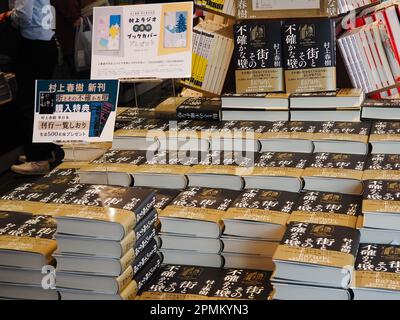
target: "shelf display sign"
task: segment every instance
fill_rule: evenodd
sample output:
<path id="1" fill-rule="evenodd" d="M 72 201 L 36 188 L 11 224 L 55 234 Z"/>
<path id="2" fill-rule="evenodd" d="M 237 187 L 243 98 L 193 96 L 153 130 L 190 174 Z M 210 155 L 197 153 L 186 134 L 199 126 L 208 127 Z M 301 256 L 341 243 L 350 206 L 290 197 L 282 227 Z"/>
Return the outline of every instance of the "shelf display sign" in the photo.
<path id="1" fill-rule="evenodd" d="M 75 141 L 86 142 L 105 142 L 113 140 L 113 136 L 116 117 L 116 109 L 118 100 L 119 80 L 100 80 L 96 81 L 84 80 L 73 81 L 55 80 L 36 80 L 36 88 L 33 143 L 58 142 L 71 142 Z"/>
<path id="2" fill-rule="evenodd" d="M 155 78 L 163 79 L 178 78 L 187 78 L 191 76 L 192 52 L 193 2 L 181 2 L 177 3 L 101 7 L 94 8 L 93 23 L 92 54 L 91 79 Z"/>

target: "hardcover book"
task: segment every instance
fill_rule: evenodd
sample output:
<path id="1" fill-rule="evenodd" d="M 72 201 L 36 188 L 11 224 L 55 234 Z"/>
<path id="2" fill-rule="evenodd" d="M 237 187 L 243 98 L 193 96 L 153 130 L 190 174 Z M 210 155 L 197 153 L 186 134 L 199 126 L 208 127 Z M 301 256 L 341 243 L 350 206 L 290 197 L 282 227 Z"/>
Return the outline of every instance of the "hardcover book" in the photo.
<path id="1" fill-rule="evenodd" d="M 277 189 L 285 191 L 298 192 L 302 186 L 301 178 L 310 158 L 310 154 L 289 152 L 263 152 L 256 158 L 254 167 L 243 176 L 247 188 L 264 189 Z"/>
<path id="2" fill-rule="evenodd" d="M 355 300 L 399 300 L 400 278 L 398 265 L 400 264 L 400 245 L 385 244 L 361 243 L 359 249 L 356 262 L 352 288 Z"/>
<path id="3" fill-rule="evenodd" d="M 350 285 L 352 273 L 350 267 L 354 266 L 359 243 L 359 232 L 353 228 L 339 226 L 316 224 L 297 222 L 291 222 L 288 226 L 287 230 L 278 248 L 273 257 L 276 267 L 273 278 L 282 280 L 293 281 L 300 283 L 313 283 L 314 286 L 323 286 L 341 288 L 346 288 Z"/>
<path id="4" fill-rule="evenodd" d="M 220 300 L 232 300 L 236 299 L 253 300 L 267 300 L 272 288 L 269 282 L 270 273 L 258 270 L 226 269 L 192 266 L 170 265 L 164 265 L 155 275 L 151 281 L 143 288 L 143 291 L 139 297 L 140 300 L 152 300 L 156 299 L 169 300 L 201 300 L 205 299 Z M 172 293 L 168 288 L 176 288 Z"/>
<path id="5" fill-rule="evenodd" d="M 370 180 L 365 182 L 365 189 L 362 206 L 363 218 L 360 222 L 362 227 L 379 229 L 396 230 L 400 230 L 400 221 L 398 215 L 400 212 L 400 184 L 398 180 L 391 181 L 389 180 Z"/>
<path id="6" fill-rule="evenodd" d="M 304 189 L 329 192 L 336 192 L 352 194 L 362 194 L 363 189 L 362 180 L 363 170 L 365 165 L 366 159 L 365 155 L 334 153 L 314 153 L 310 161 L 302 176 L 305 183 Z"/>
<path id="7" fill-rule="evenodd" d="M 178 107 L 176 111 L 176 116 L 178 120 L 190 120 L 213 121 L 221 121 L 221 99 L 217 98 L 197 97 L 199 98 L 189 98 Z"/>
<path id="8" fill-rule="evenodd" d="M 219 151 L 214 151 L 209 153 L 204 157 L 202 159 L 198 165 L 194 165 L 187 175 L 189 179 L 189 186 L 212 187 L 224 188 L 234 190 L 242 190 L 244 185 L 242 177 L 249 170 L 253 167 L 255 158 L 256 158 L 257 154 L 253 152 Z"/>
<path id="9" fill-rule="evenodd" d="M 283 27 L 283 32 L 284 60 L 286 91 L 290 93 L 302 93 L 324 91 L 336 91 L 336 48 L 335 25 L 333 20 L 327 18 L 325 19 L 315 19 L 285 20 Z"/>
<path id="10" fill-rule="evenodd" d="M 56 222 L 53 217 L 41 215 L 34 215 L 26 213 L 12 212 L 0 212 L 0 257 L 1 265 L 6 266 L 23 268 L 28 269 L 41 269 L 42 267 L 53 263 L 52 253 L 56 250 L 57 246 L 54 236 L 57 227 Z"/>
<path id="11" fill-rule="evenodd" d="M 314 191 L 310 191 L 308 192 L 302 193 L 296 206 L 289 218 L 289 222 L 298 222 L 333 225 L 355 228 L 357 223 L 358 216 L 361 215 L 362 197 L 337 193 L 330 193 Z"/>
<path id="12" fill-rule="evenodd" d="M 363 180 L 400 180 L 400 154 L 370 154 L 368 157 L 365 169 L 363 175 Z"/>
<path id="13" fill-rule="evenodd" d="M 269 20 L 271 21 L 243 22 L 234 26 L 234 43 L 235 45 L 234 54 L 236 89 L 236 93 L 251 93 L 274 92 L 284 91 L 283 62 L 283 53 L 281 33 L 282 22 L 279 20 Z"/>
<path id="14" fill-rule="evenodd" d="M 384 153 L 382 154 L 398 153 L 395 151 L 399 150 L 400 144 L 400 122 L 386 122 L 380 121 L 373 123 L 369 140 L 372 146 L 372 153 L 375 154 Z"/>
<path id="15" fill-rule="evenodd" d="M 315 153 L 324 152 L 358 154 L 367 154 L 369 150 L 368 140 L 371 127 L 370 123 L 366 122 L 343 122 L 326 121 L 317 124 L 317 128 L 313 135 L 313 142 L 315 147 L 314 151 Z"/>
<path id="16" fill-rule="evenodd" d="M 223 212 L 227 210 L 239 193 L 236 191 L 220 189 L 193 187 L 183 191 L 176 197 L 174 201 L 161 212 L 160 217 L 162 227 L 161 231 L 167 233 L 184 234 L 215 238 L 221 236 L 223 224 L 221 219 Z"/>
<path id="17" fill-rule="evenodd" d="M 223 220 L 225 227 L 223 235 L 245 237 L 251 235 L 252 238 L 261 238 L 276 241 L 280 241 L 286 229 L 286 224 L 295 205 L 298 197 L 298 193 L 271 190 L 247 189 L 240 194 L 240 195 L 230 207 L 223 215 Z"/>

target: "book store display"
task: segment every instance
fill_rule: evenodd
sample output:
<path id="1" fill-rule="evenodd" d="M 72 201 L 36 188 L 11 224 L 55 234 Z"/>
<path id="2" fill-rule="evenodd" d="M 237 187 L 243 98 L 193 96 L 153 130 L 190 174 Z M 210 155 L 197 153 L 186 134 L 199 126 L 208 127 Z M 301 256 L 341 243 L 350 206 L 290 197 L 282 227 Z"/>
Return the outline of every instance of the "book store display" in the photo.
<path id="1" fill-rule="evenodd" d="M 193 27 L 191 76 L 175 81 L 180 92 L 151 104 L 118 107 L 113 143 L 64 144 L 64 163 L 36 182 L 24 184 L 0 197 L 0 297 L 10 299 L 113 300 L 236 300 L 331 300 L 400 299 L 400 38 L 400 1 L 314 0 L 198 0 L 193 5 L 205 14 Z M 10 99 L 0 76 L 0 98 Z"/>

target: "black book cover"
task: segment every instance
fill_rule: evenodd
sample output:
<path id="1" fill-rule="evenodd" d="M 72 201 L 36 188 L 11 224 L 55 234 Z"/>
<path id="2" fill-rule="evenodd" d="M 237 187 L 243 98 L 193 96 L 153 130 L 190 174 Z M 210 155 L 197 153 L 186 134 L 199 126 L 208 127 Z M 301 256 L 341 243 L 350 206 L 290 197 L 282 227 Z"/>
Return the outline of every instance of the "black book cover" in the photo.
<path id="1" fill-rule="evenodd" d="M 155 224 L 158 219 L 158 215 L 157 211 L 154 209 L 148 213 L 140 222 L 140 223 L 135 226 L 134 231 L 136 235 L 136 239 L 140 240 L 143 236 L 145 236 L 148 231 L 155 227 Z"/>
<path id="2" fill-rule="evenodd" d="M 134 280 L 137 284 L 138 290 L 141 290 L 146 283 L 148 283 L 157 271 L 161 265 L 163 259 L 160 253 L 157 253 L 153 255 L 153 256 L 136 276 L 134 276 Z"/>
<path id="3" fill-rule="evenodd" d="M 251 152 L 229 151 L 213 151 L 206 154 L 204 154 L 198 165 L 205 166 L 215 166 L 228 167 L 226 166 L 233 167 L 253 167 L 255 160 L 259 153 Z"/>
<path id="4" fill-rule="evenodd" d="M 208 188 L 192 187 L 183 191 L 176 197 L 174 201 L 161 212 L 160 216 L 166 218 L 187 219 L 202 220 L 217 223 L 219 224 L 221 220 L 221 214 L 229 208 L 231 204 L 239 194 L 239 192 L 230 190 Z"/>
<path id="5" fill-rule="evenodd" d="M 35 184 L 31 183 L 26 183 L 17 187 L 1 196 L 1 200 L 14 200 L 16 201 L 25 199 L 27 193 L 29 193 L 30 188 Z"/>
<path id="6" fill-rule="evenodd" d="M 272 288 L 269 280 L 271 275 L 269 272 L 254 270 L 232 269 L 225 269 L 206 267 L 171 265 L 164 265 L 158 271 L 150 282 L 144 287 L 140 299 L 168 299 L 181 300 L 183 295 L 185 300 L 196 299 L 225 299 L 266 300 L 271 292 Z"/>
<path id="7" fill-rule="evenodd" d="M 334 193 L 313 191 L 309 191 L 301 194 L 297 206 L 292 213 L 289 221 L 323 224 L 336 225 L 355 228 L 356 226 L 358 216 L 361 215 L 362 201 L 362 196 Z"/>
<path id="8" fill-rule="evenodd" d="M 132 265 L 134 276 L 138 274 L 143 268 L 150 259 L 157 253 L 158 249 L 157 243 L 153 238 L 145 247 L 142 251 L 135 259 Z"/>
<path id="9" fill-rule="evenodd" d="M 387 122 L 379 121 L 373 123 L 370 136 L 370 142 L 389 141 L 400 141 L 400 122 Z"/>
<path id="10" fill-rule="evenodd" d="M 318 127 L 318 122 L 298 121 L 277 121 L 279 122 L 274 122 L 261 134 L 261 139 L 299 139 L 312 140 L 316 131 Z"/>
<path id="11" fill-rule="evenodd" d="M 239 220 L 253 221 L 286 225 L 287 220 L 295 207 L 299 194 L 291 192 L 271 190 L 249 189 L 243 191 L 223 216 L 224 220 L 228 219 Z"/>
<path id="12" fill-rule="evenodd" d="M 213 121 L 221 121 L 221 99 L 219 98 L 195 97 L 188 99 L 179 106 L 176 111 L 178 120 L 190 120 Z"/>
<path id="13" fill-rule="evenodd" d="M 283 53 L 281 33 L 282 21 L 278 20 L 260 20 L 255 22 L 248 21 L 239 23 L 234 26 L 234 58 L 236 85 L 236 93 L 244 93 L 276 92 L 284 90 L 283 67 Z"/>
<path id="14" fill-rule="evenodd" d="M 361 180 L 362 178 L 364 168 L 366 161 L 366 155 L 347 154 L 337 153 L 316 153 L 312 155 L 307 168 L 305 169 L 304 176 L 329 177 Z"/>
<path id="15" fill-rule="evenodd" d="M 80 197 L 74 202 L 74 204 L 86 206 L 91 206 L 111 208 L 133 211 L 136 215 L 136 221 L 138 222 L 153 209 L 155 201 L 155 191 L 148 189 L 112 186 L 100 185 L 89 185 L 80 193 Z"/>
<path id="16" fill-rule="evenodd" d="M 325 18 L 321 19 L 303 19 L 285 20 L 283 27 L 283 38 L 285 75 L 286 91 L 290 93 L 318 92 L 323 91 L 336 91 L 336 49 L 335 24 L 333 19 Z"/>
<path id="17" fill-rule="evenodd" d="M 369 213 L 367 212 L 378 213 L 400 213 L 400 181 L 380 180 L 369 180 L 365 182 L 363 200 L 363 213 Z"/>
<path id="18" fill-rule="evenodd" d="M 363 104 L 363 108 L 371 108 L 369 107 L 377 108 L 375 107 L 384 108 L 400 108 L 400 101 L 397 99 L 385 99 L 381 100 L 371 99 L 366 99 Z"/>
<path id="19" fill-rule="evenodd" d="M 152 240 L 154 240 L 154 239 L 156 235 L 156 229 L 154 228 L 150 228 L 148 231 L 143 234 L 141 238 L 136 241 L 134 249 L 135 251 L 135 256 L 139 256 L 145 249 Z"/>
<path id="20" fill-rule="evenodd" d="M 154 207 L 158 212 L 161 212 L 167 206 L 176 198 L 179 193 L 179 191 L 175 189 L 153 189 L 156 193 L 156 199 Z"/>
<path id="21" fill-rule="evenodd" d="M 383 179 L 381 180 L 400 180 L 400 154 L 369 154 L 368 157 L 363 176 L 363 180 Z"/>
<path id="22" fill-rule="evenodd" d="M 273 257 L 274 261 L 287 261 L 291 263 L 295 263 L 310 264 L 333 267 L 342 268 L 346 266 L 353 266 L 358 249 L 360 236 L 359 231 L 352 228 L 340 226 L 295 222 L 291 222 L 288 226 L 285 234 Z"/>
<path id="23" fill-rule="evenodd" d="M 365 289 L 369 289 L 388 290 L 392 292 L 400 291 L 400 245 L 384 244 L 372 244 L 362 243 L 359 248 L 355 265 L 355 278 L 353 284 L 356 289 L 364 288 Z"/>
<path id="24" fill-rule="evenodd" d="M 368 122 L 341 122 L 328 121 L 324 122 L 317 122 L 317 128 L 313 136 L 313 140 L 329 140 L 354 141 L 368 143 L 369 135 L 371 128 L 371 124 Z"/>
<path id="25" fill-rule="evenodd" d="M 285 176 L 296 177 L 300 178 L 303 172 L 305 167 L 309 164 L 310 154 L 304 153 L 276 152 L 264 152 L 259 154 L 255 161 L 254 169 L 251 175 Z"/>
<path id="26" fill-rule="evenodd" d="M 220 134 L 221 137 L 226 137 L 232 139 L 232 138 L 243 139 L 249 139 L 254 140 L 258 139 L 260 135 L 271 127 L 273 123 L 258 121 L 229 121 L 221 123 Z"/>
<path id="27" fill-rule="evenodd" d="M 39 254 L 49 258 L 50 263 L 52 253 L 56 250 L 57 246 L 54 236 L 57 228 L 56 222 L 53 217 L 41 215 L 35 215 L 17 212 L 8 212 L 0 211 L 0 250 L 13 251 L 20 251 Z"/>
<path id="28" fill-rule="evenodd" d="M 138 136 L 147 135 L 149 131 L 155 132 L 158 131 L 167 131 L 169 127 L 169 123 L 167 120 L 157 119 L 146 119 L 138 118 L 133 122 L 126 126 L 116 132 L 116 136 Z"/>
<path id="29" fill-rule="evenodd" d="M 145 163 L 147 151 L 135 150 L 112 150 L 107 152 L 103 155 L 91 162 L 91 165 L 106 164 L 106 163 L 111 164 L 120 164 L 139 165 Z"/>

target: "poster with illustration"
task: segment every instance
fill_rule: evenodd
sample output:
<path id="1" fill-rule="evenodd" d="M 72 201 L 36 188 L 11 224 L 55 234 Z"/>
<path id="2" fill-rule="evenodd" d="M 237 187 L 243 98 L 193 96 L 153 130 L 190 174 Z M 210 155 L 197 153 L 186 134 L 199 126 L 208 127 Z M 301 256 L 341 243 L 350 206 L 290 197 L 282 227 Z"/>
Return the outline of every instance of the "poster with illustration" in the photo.
<path id="1" fill-rule="evenodd" d="M 172 78 L 186 78 L 191 76 L 192 56 L 193 10 L 193 2 L 179 2 L 175 3 L 169 3 L 100 7 L 94 8 L 93 25 L 94 34 L 93 41 L 91 79 L 122 79 L 157 78 L 161 79 Z"/>
<path id="2" fill-rule="evenodd" d="M 121 15 L 110 15 L 108 16 L 103 16 L 99 18 L 96 30 L 97 36 L 97 50 L 106 50 L 112 51 L 120 49 L 121 31 Z"/>
<path id="3" fill-rule="evenodd" d="M 187 43 L 187 17 L 188 13 L 184 11 L 175 11 L 171 12 L 164 12 L 164 48 L 179 48 L 186 47 Z"/>

